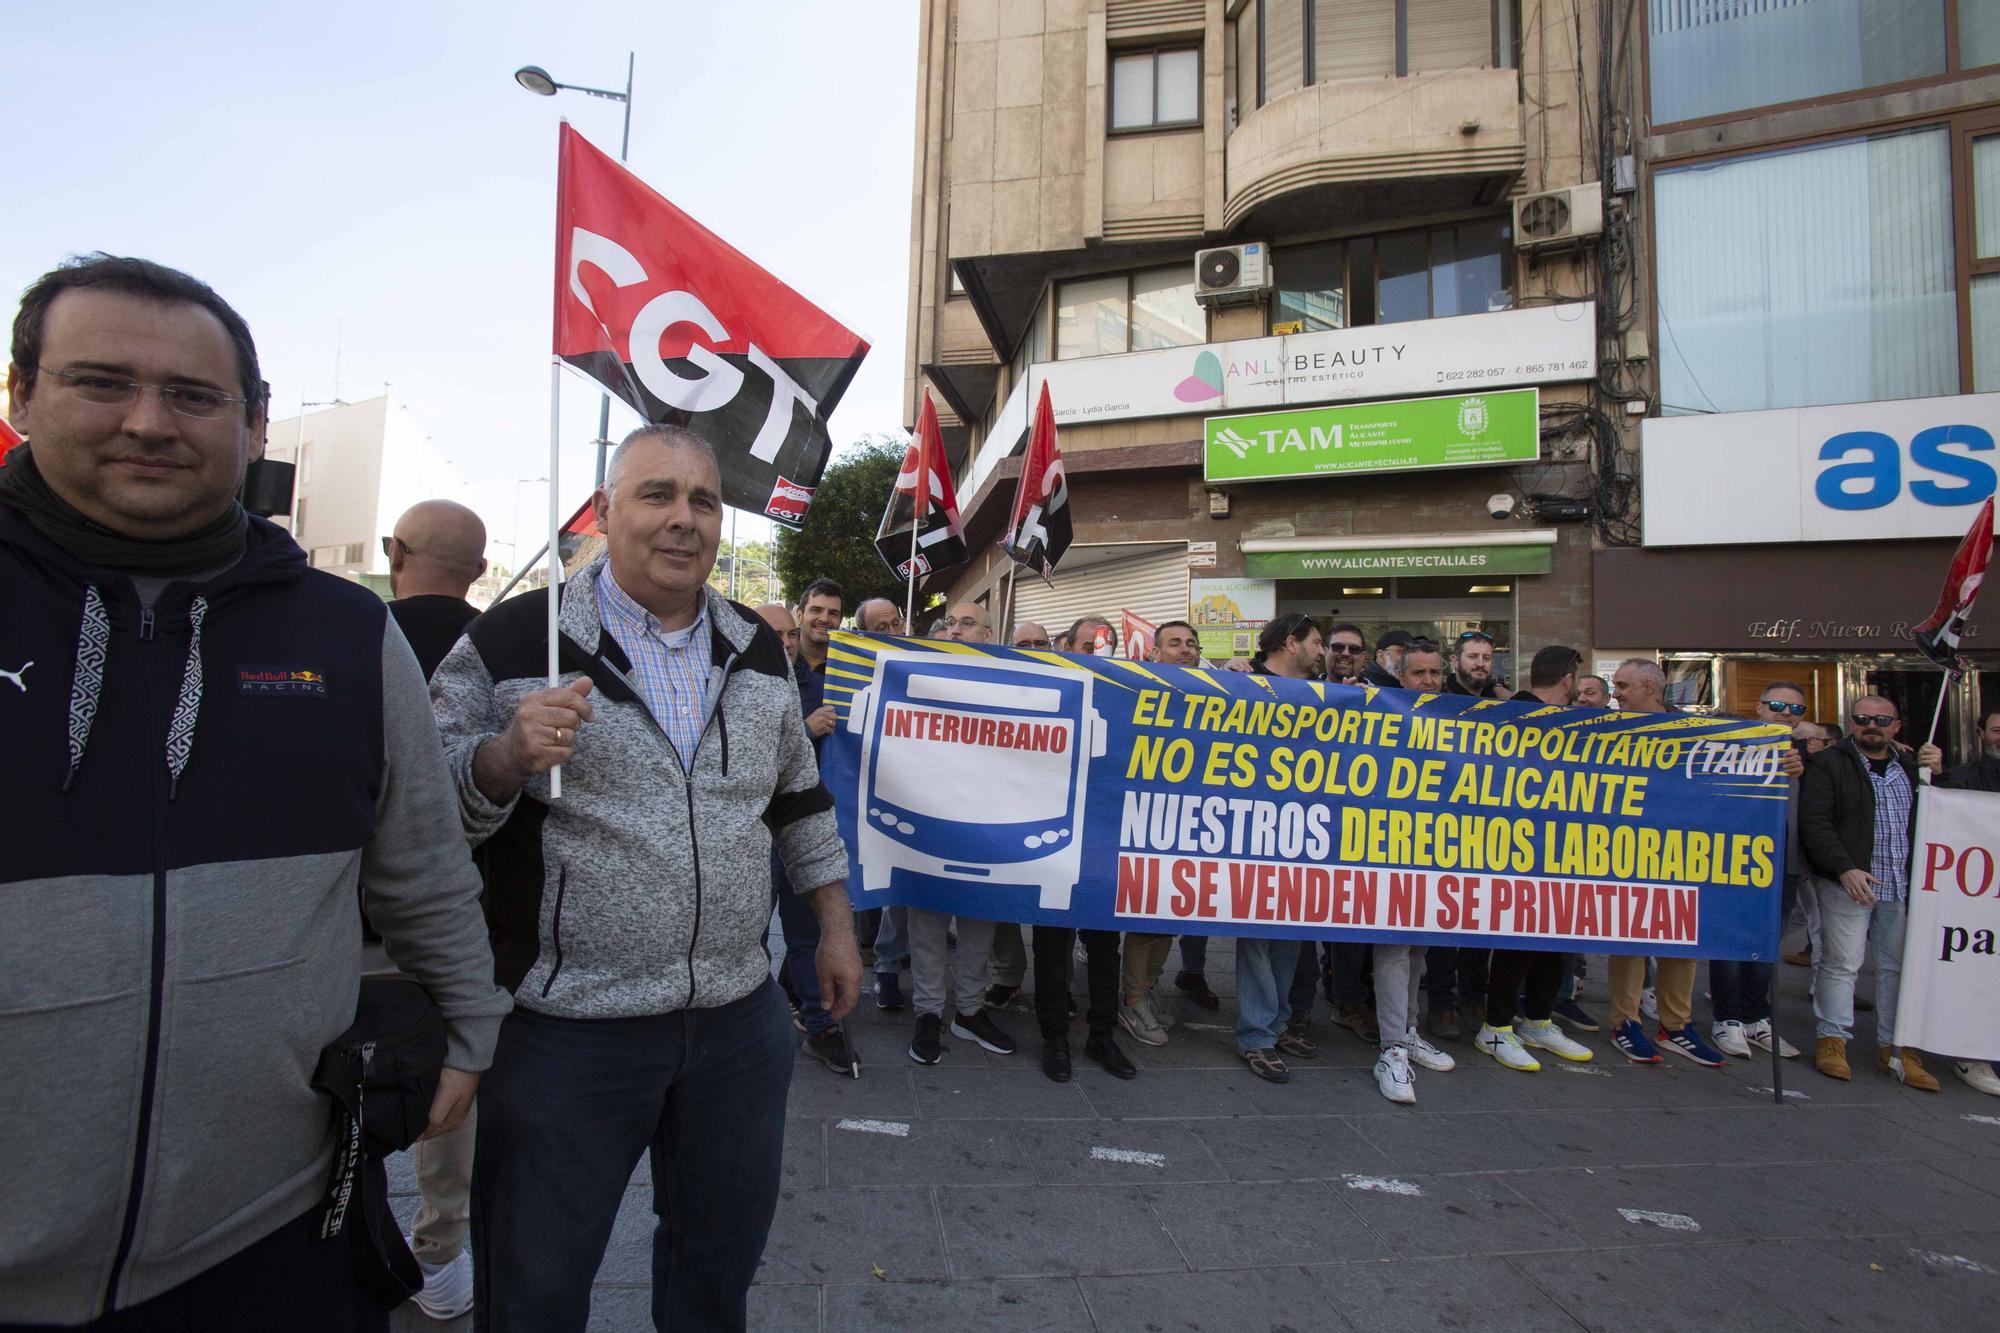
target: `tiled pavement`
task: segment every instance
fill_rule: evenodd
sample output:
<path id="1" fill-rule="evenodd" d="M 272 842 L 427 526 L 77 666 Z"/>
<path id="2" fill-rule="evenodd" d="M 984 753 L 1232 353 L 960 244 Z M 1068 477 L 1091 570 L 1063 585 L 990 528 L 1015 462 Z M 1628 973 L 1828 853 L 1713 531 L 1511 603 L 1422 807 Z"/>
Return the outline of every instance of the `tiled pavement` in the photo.
<path id="1" fill-rule="evenodd" d="M 1521 1075 L 1455 1043 L 1458 1071 L 1419 1075 L 1419 1105 L 1392 1107 L 1374 1091 L 1371 1050 L 1317 1014 L 1321 1054 L 1283 1087 L 1261 1083 L 1237 1060 L 1221 1014 L 1200 1012 L 1175 995 L 1173 1041 L 1157 1051 L 1126 1041 L 1144 1072 L 1119 1083 L 1084 1059 L 1076 1025 L 1077 1081 L 1055 1086 L 1040 1075 L 1032 1015 L 1011 1010 L 1003 1020 L 1022 1048 L 1007 1058 L 949 1039 L 944 1063 L 924 1069 L 906 1059 L 909 1016 L 880 1014 L 869 999 L 851 1024 L 865 1067 L 857 1082 L 801 1058 L 791 1092 L 783 1197 L 750 1307 L 752 1327 L 770 1329 L 1131 1330 L 1374 1329 L 1991 1328 L 2000 1309 L 2000 1101 L 1976 1094 L 1945 1072 L 1941 1094 L 1914 1093 L 1873 1072 L 1872 1014 L 1852 1051 L 1855 1081 L 1837 1085 L 1800 1060 L 1785 1063 L 1786 1104 L 1774 1105 L 1768 1056 L 1713 1072 L 1684 1063 L 1629 1067 L 1599 1038 L 1595 1063 Z M 650 1187 L 641 1166 L 597 1279 L 592 1329 L 649 1329 Z M 1811 1045 L 1805 970 L 1780 968 L 1780 1025 L 1796 1044 Z M 1218 939 L 1208 967 L 1217 991 L 1231 990 L 1231 953 Z M 415 1206 L 406 1162 L 391 1172 L 405 1218 Z M 1601 968 L 1595 959 L 1585 1005 L 1602 1018 Z M 397 1330 L 441 1328 L 405 1307 Z M 867 1131 L 854 1120 L 907 1125 L 907 1135 Z"/>

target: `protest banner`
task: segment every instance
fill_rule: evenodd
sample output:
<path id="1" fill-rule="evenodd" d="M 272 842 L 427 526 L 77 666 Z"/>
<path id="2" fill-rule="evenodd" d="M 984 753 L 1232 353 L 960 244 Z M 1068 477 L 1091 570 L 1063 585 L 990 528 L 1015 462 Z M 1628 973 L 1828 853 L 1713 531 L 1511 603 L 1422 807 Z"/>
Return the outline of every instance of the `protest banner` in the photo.
<path id="1" fill-rule="evenodd" d="M 825 696 L 839 719 L 821 760 L 850 856 L 850 893 L 861 908 L 901 902 L 980 918 L 1117 930 L 1369 940 L 1768 960 L 1775 958 L 1786 785 L 1779 765 L 1785 730 L 1731 719 L 1563 708 L 944 642 L 837 634 L 831 647 Z"/>
<path id="2" fill-rule="evenodd" d="M 2000 867 L 1996 867 L 1996 848 L 2000 848 L 2000 794 L 1925 787 L 1918 796 L 1895 1042 L 1964 1059 L 2000 1059 L 2000 952 L 1996 952 L 1996 934 L 2000 934 Z"/>

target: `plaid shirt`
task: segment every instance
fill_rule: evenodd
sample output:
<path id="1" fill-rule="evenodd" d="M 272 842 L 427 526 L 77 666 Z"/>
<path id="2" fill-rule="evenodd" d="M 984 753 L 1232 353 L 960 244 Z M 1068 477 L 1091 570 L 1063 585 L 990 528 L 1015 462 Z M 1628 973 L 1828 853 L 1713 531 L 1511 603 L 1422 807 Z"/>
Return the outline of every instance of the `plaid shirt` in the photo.
<path id="1" fill-rule="evenodd" d="M 1875 889 L 1877 901 L 1903 901 L 1908 893 L 1907 859 L 1910 849 L 1913 796 L 1908 775 L 1892 757 L 1884 772 L 1878 773 L 1871 762 L 1867 767 L 1875 798 L 1873 850 L 1870 871 L 1877 881 Z"/>
<path id="2" fill-rule="evenodd" d="M 658 618 L 630 598 L 614 581 L 608 561 L 601 566 L 595 583 L 600 620 L 632 662 L 632 679 L 648 709 L 673 746 L 685 771 L 689 770 L 705 722 L 706 688 L 711 659 L 706 593 L 700 598 L 696 622 L 682 630 L 664 631 Z"/>

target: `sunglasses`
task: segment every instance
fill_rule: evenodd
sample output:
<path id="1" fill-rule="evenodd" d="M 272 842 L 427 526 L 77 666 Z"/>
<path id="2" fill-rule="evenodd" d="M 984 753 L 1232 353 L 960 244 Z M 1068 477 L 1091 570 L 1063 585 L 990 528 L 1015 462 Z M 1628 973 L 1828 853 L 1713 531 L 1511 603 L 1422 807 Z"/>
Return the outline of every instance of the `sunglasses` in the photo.
<path id="1" fill-rule="evenodd" d="M 1492 636 L 1482 631 L 1474 631 L 1462 632 L 1456 639 L 1457 644 L 1462 645 L 1469 641 L 1482 641 L 1490 645 L 1495 642 Z"/>
<path id="2" fill-rule="evenodd" d="M 1803 717 L 1807 710 L 1806 704 L 1801 703 L 1790 703 L 1769 699 L 1761 700 L 1762 705 L 1773 712 Z"/>
<path id="3" fill-rule="evenodd" d="M 1364 645 L 1338 642 L 1332 642 L 1326 647 L 1329 652 L 1339 654 L 1359 654 L 1365 651 Z"/>
<path id="4" fill-rule="evenodd" d="M 1851 719 L 1857 726 L 1870 726 L 1882 728 L 1886 728 L 1897 723 L 1899 719 L 1895 714 L 1861 713 L 1851 713 Z"/>

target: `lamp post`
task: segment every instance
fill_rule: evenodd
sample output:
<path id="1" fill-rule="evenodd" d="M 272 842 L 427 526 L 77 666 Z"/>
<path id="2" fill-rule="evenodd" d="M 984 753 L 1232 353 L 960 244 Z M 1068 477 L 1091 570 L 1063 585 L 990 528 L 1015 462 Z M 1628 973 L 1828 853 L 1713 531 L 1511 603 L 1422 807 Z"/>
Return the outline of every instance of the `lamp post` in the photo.
<path id="1" fill-rule="evenodd" d="M 628 52 L 628 75 L 625 90 L 621 92 L 556 82 L 543 68 L 531 65 L 518 68 L 514 74 L 515 81 L 524 89 L 539 96 L 552 97 L 559 91 L 578 91 L 590 96 L 621 102 L 625 108 L 619 158 L 621 163 L 627 160 L 630 134 L 634 53 Z M 602 397 L 594 483 L 601 488 L 606 474 L 610 396 L 607 391 Z"/>

